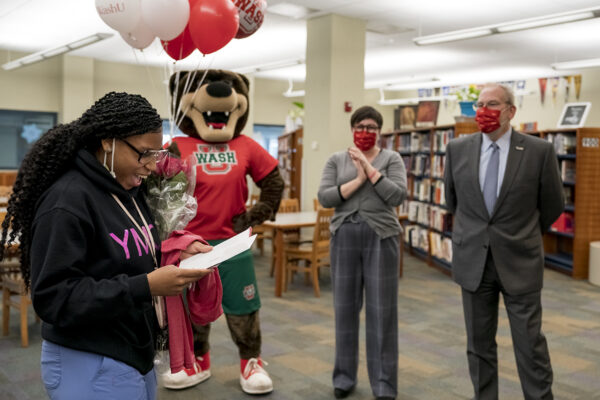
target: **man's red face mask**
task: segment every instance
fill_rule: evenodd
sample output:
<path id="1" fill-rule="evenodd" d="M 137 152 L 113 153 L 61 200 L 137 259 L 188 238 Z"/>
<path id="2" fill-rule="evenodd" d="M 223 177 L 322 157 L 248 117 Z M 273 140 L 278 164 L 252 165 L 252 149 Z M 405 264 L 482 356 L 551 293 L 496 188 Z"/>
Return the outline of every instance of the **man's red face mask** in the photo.
<path id="1" fill-rule="evenodd" d="M 503 110 L 490 109 L 486 107 L 481 107 L 477 109 L 475 119 L 477 123 L 480 130 L 484 133 L 490 133 L 496 130 L 501 127 L 500 120 L 500 115 Z"/>

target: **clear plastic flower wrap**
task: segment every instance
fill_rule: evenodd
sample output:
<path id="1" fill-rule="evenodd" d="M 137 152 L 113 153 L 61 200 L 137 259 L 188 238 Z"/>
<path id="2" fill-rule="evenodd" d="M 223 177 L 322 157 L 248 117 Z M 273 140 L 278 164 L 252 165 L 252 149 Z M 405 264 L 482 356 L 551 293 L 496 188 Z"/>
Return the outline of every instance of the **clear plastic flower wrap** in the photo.
<path id="1" fill-rule="evenodd" d="M 170 153 L 166 158 L 157 163 L 157 169 L 146 179 L 146 188 L 147 202 L 154 215 L 157 230 L 161 240 L 166 240 L 173 231 L 182 229 L 195 217 L 197 210 L 197 202 L 194 196 L 196 178 L 193 158 L 183 160 Z"/>

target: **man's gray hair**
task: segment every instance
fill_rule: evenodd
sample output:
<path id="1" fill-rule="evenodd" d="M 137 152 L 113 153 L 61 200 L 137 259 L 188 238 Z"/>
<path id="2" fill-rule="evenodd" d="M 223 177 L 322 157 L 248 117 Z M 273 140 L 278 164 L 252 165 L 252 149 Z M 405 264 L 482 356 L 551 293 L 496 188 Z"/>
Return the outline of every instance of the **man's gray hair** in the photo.
<path id="1" fill-rule="evenodd" d="M 511 87 L 507 85 L 498 83 L 486 83 L 482 89 L 482 90 L 486 88 L 500 88 L 504 91 L 505 95 L 505 102 L 510 105 L 515 106 L 515 98 L 514 93 Z"/>

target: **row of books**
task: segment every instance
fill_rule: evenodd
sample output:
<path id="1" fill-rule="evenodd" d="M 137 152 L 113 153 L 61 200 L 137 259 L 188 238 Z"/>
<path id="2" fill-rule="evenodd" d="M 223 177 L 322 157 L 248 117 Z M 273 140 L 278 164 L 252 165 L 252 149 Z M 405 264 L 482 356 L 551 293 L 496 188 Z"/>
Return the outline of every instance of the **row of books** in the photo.
<path id="1" fill-rule="evenodd" d="M 432 164 L 431 173 L 433 177 L 443 178 L 444 173 L 445 157 L 446 156 L 440 155 L 434 155 L 432 161 L 433 159 Z"/>
<path id="2" fill-rule="evenodd" d="M 410 201 L 408 205 L 408 219 L 410 222 L 417 223 L 429 226 L 430 216 L 430 205 L 426 203 L 414 201 Z"/>
<path id="3" fill-rule="evenodd" d="M 561 160 L 561 178 L 563 182 L 569 182 L 574 183 L 576 180 L 576 167 L 575 160 Z"/>
<path id="4" fill-rule="evenodd" d="M 411 247 L 416 248 L 428 253 L 429 249 L 428 230 L 421 227 L 417 225 L 406 225 L 404 233 L 404 239 Z"/>
<path id="5" fill-rule="evenodd" d="M 405 134 L 399 134 L 397 138 L 397 151 L 402 152 L 410 152 L 411 150 L 411 135 Z"/>
<path id="6" fill-rule="evenodd" d="M 452 214 L 445 209 L 434 205 L 417 201 L 408 201 L 408 221 L 428 226 L 440 232 L 450 232 L 452 229 Z"/>
<path id="7" fill-rule="evenodd" d="M 557 155 L 575 154 L 576 150 L 577 140 L 575 134 L 561 133 L 548 133 L 545 137 L 549 142 L 553 143 Z"/>
<path id="8" fill-rule="evenodd" d="M 452 259 L 452 243 L 451 238 L 443 236 L 441 234 L 434 232 L 430 232 L 430 241 L 431 255 L 447 262 L 447 263 L 451 263 Z"/>
<path id="9" fill-rule="evenodd" d="M 574 187 L 568 186 L 563 186 L 563 190 L 565 201 L 565 206 L 569 207 L 573 207 L 574 205 L 575 200 L 574 191 Z"/>
<path id="10" fill-rule="evenodd" d="M 446 152 L 446 147 L 448 143 L 454 136 L 454 129 L 448 129 L 446 130 L 436 130 L 434 134 L 433 147 L 433 152 Z"/>
<path id="11" fill-rule="evenodd" d="M 424 179 L 415 179 L 413 181 L 412 188 L 409 188 L 410 193 L 409 194 L 412 199 L 444 206 L 445 204 L 445 189 L 444 182 L 440 180 Z"/>
<path id="12" fill-rule="evenodd" d="M 419 200 L 423 202 L 430 202 L 431 196 L 431 180 L 427 179 L 415 179 L 413 182 L 412 189 L 410 192 L 410 196 L 412 199 Z"/>
<path id="13" fill-rule="evenodd" d="M 450 232 L 452 229 L 452 214 L 445 209 L 431 205 L 429 215 L 430 213 L 430 218 L 429 226 L 436 230 L 440 232 Z"/>
<path id="14" fill-rule="evenodd" d="M 428 155 L 418 154 L 411 157 L 411 166 L 410 171 L 415 175 L 421 176 L 430 174 L 430 166 L 431 160 Z"/>
<path id="15" fill-rule="evenodd" d="M 426 133 L 412 132 L 410 135 L 410 152 L 424 151 L 429 152 L 430 150 L 430 145 L 431 135 L 430 133 Z M 401 137 L 404 135 L 400 135 Z"/>

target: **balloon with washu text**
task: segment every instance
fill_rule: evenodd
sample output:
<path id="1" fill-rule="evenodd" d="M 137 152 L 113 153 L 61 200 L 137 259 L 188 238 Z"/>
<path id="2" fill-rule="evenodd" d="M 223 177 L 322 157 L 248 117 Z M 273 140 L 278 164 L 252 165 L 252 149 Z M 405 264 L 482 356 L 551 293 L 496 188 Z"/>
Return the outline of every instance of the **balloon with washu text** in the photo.
<path id="1" fill-rule="evenodd" d="M 128 32 L 136 28 L 141 19 L 141 13 L 140 0 L 95 0 L 95 7 L 101 19 L 110 27 L 120 32 Z"/>
<path id="2" fill-rule="evenodd" d="M 239 16 L 239 26 L 235 37 L 238 39 L 246 38 L 256 32 L 261 26 L 263 22 L 266 10 L 267 4 L 266 0 L 231 0 L 238 10 Z"/>

